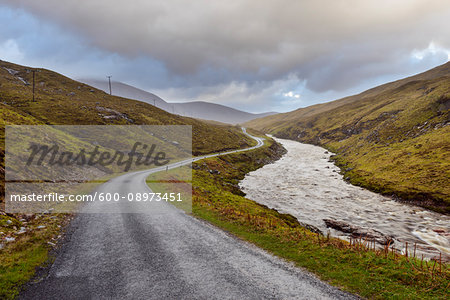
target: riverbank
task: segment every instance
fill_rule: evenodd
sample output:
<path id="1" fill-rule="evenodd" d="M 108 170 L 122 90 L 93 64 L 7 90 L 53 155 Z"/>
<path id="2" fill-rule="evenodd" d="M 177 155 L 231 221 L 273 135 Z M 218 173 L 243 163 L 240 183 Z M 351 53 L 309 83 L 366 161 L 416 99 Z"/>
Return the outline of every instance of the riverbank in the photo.
<path id="1" fill-rule="evenodd" d="M 295 217 L 278 212 L 244 197 L 237 183 L 249 172 L 261 167 L 266 163 L 277 159 L 280 154 L 279 146 L 270 141 L 265 147 L 242 154 L 236 154 L 203 160 L 193 165 L 193 214 L 274 254 L 293 262 L 298 266 L 303 267 L 314 273 L 322 279 L 347 291 L 369 298 L 410 298 L 414 299 L 431 297 L 444 299 L 448 297 L 447 287 L 450 283 L 450 271 L 448 265 L 442 264 L 439 272 L 425 266 L 425 262 L 412 258 L 407 258 L 396 253 L 386 255 L 385 252 L 368 250 L 366 245 L 350 245 L 342 240 L 315 234 L 301 226 Z M 426 263 L 433 266 L 433 261 Z"/>
<path id="2" fill-rule="evenodd" d="M 418 253 L 423 254 L 427 257 L 438 257 L 440 251 L 443 257 L 450 258 L 450 227 L 450 216 L 444 215 L 415 206 L 407 205 L 346 182 L 339 168 L 329 161 L 333 154 L 320 147 L 289 140 L 275 139 L 287 149 L 288 153 L 275 163 L 261 168 L 248 174 L 240 184 L 247 197 L 282 212 L 293 215 L 301 222 L 314 226 L 324 233 L 330 231 L 332 236 L 340 237 L 347 240 L 351 236 L 358 235 L 376 240 L 379 246 L 385 245 L 389 241 L 397 248 L 405 253 L 405 244 L 416 245 Z"/>

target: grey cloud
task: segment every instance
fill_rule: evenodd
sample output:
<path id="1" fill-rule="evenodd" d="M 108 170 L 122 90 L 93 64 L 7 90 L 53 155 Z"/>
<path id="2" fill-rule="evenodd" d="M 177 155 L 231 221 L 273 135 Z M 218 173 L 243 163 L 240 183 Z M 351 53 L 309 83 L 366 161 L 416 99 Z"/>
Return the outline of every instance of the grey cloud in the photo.
<path id="1" fill-rule="evenodd" d="M 371 1 L 349 0 L 295 0 L 187 1 L 181 0 L 165 1 L 134 0 L 130 1 L 94 0 L 84 1 L 66 0 L 0 0 L 0 2 L 15 7 L 21 7 L 33 13 L 62 25 L 67 29 L 85 36 L 93 46 L 133 58 L 147 56 L 162 62 L 167 69 L 170 77 L 180 86 L 215 87 L 226 86 L 231 89 L 235 80 L 250 88 L 261 82 L 271 82 L 285 78 L 290 74 L 294 74 L 300 83 L 306 80 L 307 88 L 318 92 L 347 89 L 368 78 L 385 74 L 391 68 L 403 69 L 408 67 L 406 59 L 414 49 L 425 49 L 431 41 L 450 50 L 450 28 L 445 24 L 450 17 L 450 2 L 445 0 L 376 0 Z"/>

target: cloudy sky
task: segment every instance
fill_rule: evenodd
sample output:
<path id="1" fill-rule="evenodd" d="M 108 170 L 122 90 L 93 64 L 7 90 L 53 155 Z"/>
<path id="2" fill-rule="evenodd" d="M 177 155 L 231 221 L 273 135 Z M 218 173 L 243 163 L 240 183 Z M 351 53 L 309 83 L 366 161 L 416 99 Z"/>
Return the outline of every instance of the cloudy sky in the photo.
<path id="1" fill-rule="evenodd" d="M 0 0 L 0 59 L 31 66 L 49 68 L 74 78 L 104 78 L 109 74 L 115 79 L 155 93 L 167 101 L 183 101 L 200 100 L 218 103 L 253 112 L 272 111 L 287 111 L 353 94 L 382 83 L 424 71 L 448 61 L 450 56 L 450 0 L 231 0 L 223 1 L 201 0 L 167 0 L 163 1 L 141 0 L 118 1 L 114 0 Z"/>

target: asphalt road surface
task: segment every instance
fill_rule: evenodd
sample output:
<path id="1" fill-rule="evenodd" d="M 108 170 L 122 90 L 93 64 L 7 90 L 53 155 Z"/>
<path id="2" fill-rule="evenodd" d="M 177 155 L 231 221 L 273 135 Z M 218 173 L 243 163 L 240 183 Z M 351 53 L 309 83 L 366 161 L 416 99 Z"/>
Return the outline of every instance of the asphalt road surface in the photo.
<path id="1" fill-rule="evenodd" d="M 309 273 L 290 264 L 203 221 L 199 220 L 164 202 L 159 202 L 157 211 L 145 213 L 123 213 L 131 207 L 114 206 L 116 213 L 93 213 L 79 214 L 69 227 L 66 239 L 53 264 L 43 278 L 36 283 L 28 285 L 25 291 L 19 297 L 23 299 L 348 299 L 357 297 L 346 293 L 319 280 Z M 150 191 L 144 180 L 150 171 L 131 173 L 115 178 L 99 187 L 97 191 L 110 192 L 141 192 Z M 263 146 L 263 139 L 255 138 L 259 144 L 247 150 Z M 189 164 L 193 160 L 183 162 Z"/>

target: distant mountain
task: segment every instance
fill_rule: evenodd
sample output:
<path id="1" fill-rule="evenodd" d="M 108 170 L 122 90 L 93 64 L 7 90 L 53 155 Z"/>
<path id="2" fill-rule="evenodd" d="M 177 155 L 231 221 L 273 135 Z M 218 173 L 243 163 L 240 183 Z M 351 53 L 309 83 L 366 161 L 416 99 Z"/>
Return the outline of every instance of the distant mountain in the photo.
<path id="1" fill-rule="evenodd" d="M 284 113 L 253 120 L 244 125 L 282 137 L 323 146 L 338 154 L 335 158 L 338 165 L 342 167 L 345 175 L 351 182 L 388 195 L 395 195 L 404 200 L 409 200 L 419 205 L 450 213 L 450 187 L 448 180 L 450 172 L 450 62 L 419 74 L 375 87 L 357 95 Z"/>
<path id="2" fill-rule="evenodd" d="M 211 120 L 223 123 L 234 124 L 243 123 L 258 118 L 276 114 L 275 112 L 262 113 L 258 114 L 249 113 L 226 106 L 218 104 L 201 101 L 188 102 L 182 103 L 170 103 L 165 101 L 156 95 L 121 82 L 113 81 L 112 84 L 112 94 L 118 96 L 137 100 L 145 102 L 171 113 L 194 118 L 206 120 Z M 80 81 L 109 93 L 109 84 L 107 80 L 84 79 L 80 79 Z"/>
<path id="3" fill-rule="evenodd" d="M 207 120 L 212 120 L 224 123 L 236 124 L 246 122 L 257 118 L 275 114 L 274 112 L 263 113 L 259 114 L 255 114 L 246 112 L 218 104 L 201 101 L 193 101 L 195 102 L 177 103 L 173 103 L 174 107 L 174 113 L 179 114 L 185 116 Z"/>

